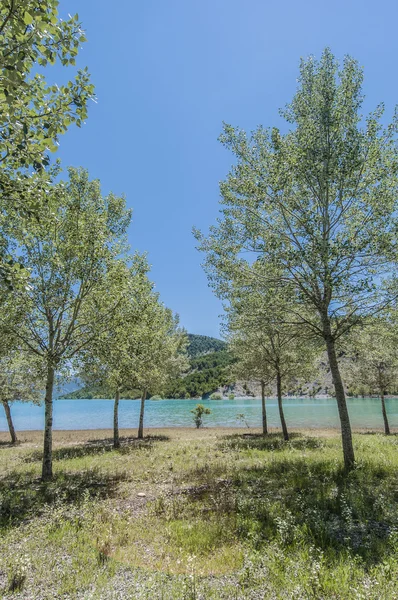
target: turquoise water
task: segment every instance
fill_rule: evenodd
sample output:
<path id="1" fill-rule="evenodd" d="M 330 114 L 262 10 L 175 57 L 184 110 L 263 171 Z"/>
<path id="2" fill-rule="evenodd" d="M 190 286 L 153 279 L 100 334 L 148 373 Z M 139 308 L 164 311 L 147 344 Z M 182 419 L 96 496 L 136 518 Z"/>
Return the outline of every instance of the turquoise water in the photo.
<path id="1" fill-rule="evenodd" d="M 247 427 L 236 420 L 237 414 L 243 413 L 250 427 L 261 427 L 261 401 L 257 399 L 237 399 L 233 400 L 162 400 L 146 402 L 145 427 L 158 427 L 193 426 L 191 410 L 200 402 L 211 409 L 211 414 L 204 417 L 204 425 L 210 427 Z M 54 405 L 54 429 L 64 430 L 113 428 L 113 400 L 55 400 Z M 336 403 L 334 399 L 295 399 L 284 399 L 285 414 L 288 427 L 308 427 L 312 428 L 337 427 L 339 423 Z M 347 399 L 352 426 L 366 428 L 383 426 L 379 399 L 361 399 Z M 19 430 L 43 430 L 44 414 L 44 407 L 26 403 L 15 402 L 12 406 L 15 427 Z M 137 428 L 140 404 L 140 400 L 120 400 L 119 424 L 121 428 Z M 266 404 L 269 427 L 280 427 L 276 399 L 268 399 Z M 398 427 L 398 398 L 385 400 L 391 427 Z M 0 416 L 0 431 L 7 431 L 7 425 L 4 413 L 1 409 Z"/>

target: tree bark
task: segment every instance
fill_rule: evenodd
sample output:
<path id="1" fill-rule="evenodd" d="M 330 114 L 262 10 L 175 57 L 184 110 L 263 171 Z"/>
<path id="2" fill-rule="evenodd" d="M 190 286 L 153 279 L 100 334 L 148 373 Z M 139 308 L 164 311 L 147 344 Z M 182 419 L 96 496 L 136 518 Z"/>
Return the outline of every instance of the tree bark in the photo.
<path id="1" fill-rule="evenodd" d="M 114 448 L 119 448 L 120 446 L 119 432 L 118 419 L 118 414 L 120 395 L 120 391 L 121 390 L 117 389 L 115 394 L 114 407 L 113 431 L 113 444 Z"/>
<path id="2" fill-rule="evenodd" d="M 261 380 L 261 389 L 262 409 L 262 425 L 263 435 L 267 435 L 268 432 L 267 427 L 266 402 L 265 404 L 265 382 Z"/>
<path id="3" fill-rule="evenodd" d="M 330 323 L 326 317 L 323 323 L 324 335 L 330 368 L 335 389 L 337 403 L 340 421 L 343 451 L 344 463 L 346 470 L 351 470 L 355 465 L 355 458 L 352 440 L 352 434 L 349 416 L 343 384 L 338 364 L 335 346 L 335 342 L 331 333 Z"/>
<path id="4" fill-rule="evenodd" d="M 13 423 L 9 404 L 7 400 L 3 400 L 3 405 L 6 416 L 7 421 L 12 443 L 16 443 L 17 441 L 17 437 Z"/>
<path id="5" fill-rule="evenodd" d="M 139 422 L 138 435 L 138 439 L 143 439 L 143 432 L 144 414 L 145 404 L 146 394 L 146 390 L 144 390 L 142 394 L 141 401 L 140 413 Z"/>
<path id="6" fill-rule="evenodd" d="M 283 407 L 282 402 L 282 378 L 280 373 L 278 371 L 277 376 L 277 392 L 278 406 L 283 435 L 285 441 L 289 441 L 289 436 L 284 415 Z"/>
<path id="7" fill-rule="evenodd" d="M 49 365 L 47 369 L 47 375 L 45 399 L 45 417 L 44 440 L 43 460 L 42 467 L 42 480 L 49 480 L 53 477 L 52 464 L 52 436 L 53 414 L 53 392 L 55 371 L 54 367 Z"/>
<path id="8" fill-rule="evenodd" d="M 385 435 L 390 435 L 390 430 L 389 423 L 387 415 L 385 401 L 384 394 L 384 390 L 382 390 L 380 395 L 382 410 L 383 417 L 384 423 Z"/>

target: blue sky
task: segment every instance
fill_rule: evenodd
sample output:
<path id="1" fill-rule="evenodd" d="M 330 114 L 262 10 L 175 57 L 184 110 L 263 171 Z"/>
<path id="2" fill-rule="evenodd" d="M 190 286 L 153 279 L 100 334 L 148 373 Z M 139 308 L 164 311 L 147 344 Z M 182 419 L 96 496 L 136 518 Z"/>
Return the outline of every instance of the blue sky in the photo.
<path id="1" fill-rule="evenodd" d="M 164 302 L 180 315 L 181 323 L 189 332 L 218 336 L 221 305 L 208 287 L 191 231 L 193 224 L 205 231 L 217 219 L 219 194 L 218 182 L 225 177 L 233 159 L 217 140 L 223 121 L 251 130 L 259 124 L 267 126 L 280 125 L 278 109 L 286 104 L 294 94 L 300 56 L 317 55 L 328 45 L 340 59 L 346 54 L 354 55 L 365 68 L 365 107 L 367 111 L 383 100 L 389 116 L 398 100 L 397 55 L 398 39 L 396 32 L 398 5 L 392 1 L 349 0 L 329 2 L 301 1 L 270 2 L 266 0 L 120 0 L 110 3 L 99 0 L 60 0 L 60 16 L 78 12 L 89 38 L 79 55 L 78 66 L 89 66 L 99 103 L 90 106 L 89 118 L 82 129 L 73 128 L 62 138 L 58 154 L 64 165 L 85 166 L 93 178 L 100 178 L 104 192 L 124 193 L 134 212 L 129 241 L 133 249 L 147 250 L 154 280 Z M 55 76 L 61 80 L 69 75 L 70 69 L 57 69 Z"/>

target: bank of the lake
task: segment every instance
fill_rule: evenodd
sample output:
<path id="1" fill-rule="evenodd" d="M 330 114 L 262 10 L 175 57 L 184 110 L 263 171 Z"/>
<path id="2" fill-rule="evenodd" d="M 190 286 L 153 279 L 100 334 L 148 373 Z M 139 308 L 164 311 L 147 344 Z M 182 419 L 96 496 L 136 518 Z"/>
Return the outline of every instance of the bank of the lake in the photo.
<path id="1" fill-rule="evenodd" d="M 252 398 L 237 398 L 233 400 L 226 399 L 218 400 L 150 400 L 146 401 L 145 428 L 170 427 L 191 427 L 193 423 L 191 411 L 199 401 L 210 409 L 212 413 L 204 418 L 204 425 L 209 428 L 232 427 L 252 428 L 261 426 L 261 400 Z M 108 429 L 113 425 L 113 400 L 109 400 L 55 400 L 54 405 L 54 430 Z M 336 401 L 332 398 L 284 398 L 284 405 L 286 420 L 289 428 L 301 429 L 306 428 L 334 428 L 339 426 L 339 422 Z M 358 429 L 382 429 L 383 424 L 379 398 L 348 398 L 348 405 L 352 426 Z M 11 406 L 16 430 L 39 430 L 43 429 L 44 407 L 31 404 L 16 402 Z M 121 428 L 136 428 L 138 424 L 139 408 L 139 400 L 120 400 L 119 424 Z M 386 402 L 391 428 L 398 428 L 398 398 L 388 398 Z M 279 427 L 279 419 L 276 399 L 267 399 L 267 408 L 269 427 Z M 0 412 L 0 431 L 8 431 L 5 415 Z M 244 420 L 238 420 L 238 415 L 244 415 Z"/>

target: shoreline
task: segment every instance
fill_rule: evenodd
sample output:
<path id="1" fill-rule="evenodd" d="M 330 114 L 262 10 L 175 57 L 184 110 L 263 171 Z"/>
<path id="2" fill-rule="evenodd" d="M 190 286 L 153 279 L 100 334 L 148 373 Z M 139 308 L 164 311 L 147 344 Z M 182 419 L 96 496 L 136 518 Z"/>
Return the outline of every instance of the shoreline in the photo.
<path id="1" fill-rule="evenodd" d="M 260 427 L 255 428 L 235 427 L 205 427 L 198 429 L 194 427 L 149 427 L 144 429 L 144 439 L 156 438 L 156 436 L 163 436 L 173 439 L 195 440 L 233 435 L 261 435 L 262 431 Z M 105 443 L 111 442 L 113 438 L 113 428 L 89 429 L 53 430 L 53 440 L 54 446 L 65 444 L 79 444 L 91 441 L 101 440 Z M 327 438 L 341 436 L 340 427 L 328 427 L 312 428 L 290 428 L 288 433 L 318 437 L 323 437 Z M 43 437 L 43 430 L 17 430 L 18 445 L 36 445 L 40 448 Z M 353 434 L 371 435 L 384 433 L 383 428 L 371 427 L 373 428 L 352 428 Z M 132 428 L 120 428 L 119 433 L 121 438 L 136 439 L 137 427 Z M 5 431 L 0 431 L 0 444 L 6 447 L 12 446 L 9 440 L 9 433 Z M 281 428 L 269 428 L 269 434 L 281 434 Z M 391 435 L 398 434 L 398 428 L 391 428 Z"/>

